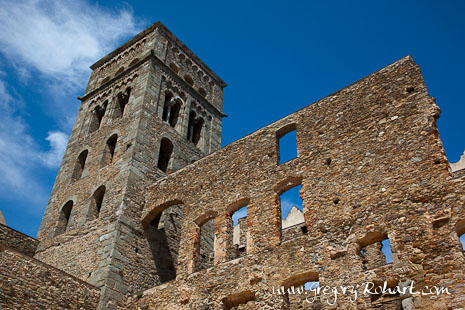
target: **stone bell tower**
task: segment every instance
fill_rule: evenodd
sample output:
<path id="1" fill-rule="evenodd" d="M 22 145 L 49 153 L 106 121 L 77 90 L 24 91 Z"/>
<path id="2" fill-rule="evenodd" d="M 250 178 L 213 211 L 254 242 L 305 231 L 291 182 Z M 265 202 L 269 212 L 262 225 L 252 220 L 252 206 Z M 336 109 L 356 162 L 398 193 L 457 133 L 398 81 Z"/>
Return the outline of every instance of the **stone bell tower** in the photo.
<path id="1" fill-rule="evenodd" d="M 82 103 L 37 236 L 41 243 L 35 257 L 98 287 L 103 291 L 99 309 L 114 309 L 116 304 L 126 295 L 154 286 L 163 280 L 150 256 L 152 251 L 140 220 L 140 213 L 144 205 L 144 192 L 148 185 L 218 149 L 221 143 L 222 105 L 222 96 L 225 83 L 199 59 L 162 24 L 157 22 L 91 66 L 92 72 L 84 95 L 78 98 Z"/>

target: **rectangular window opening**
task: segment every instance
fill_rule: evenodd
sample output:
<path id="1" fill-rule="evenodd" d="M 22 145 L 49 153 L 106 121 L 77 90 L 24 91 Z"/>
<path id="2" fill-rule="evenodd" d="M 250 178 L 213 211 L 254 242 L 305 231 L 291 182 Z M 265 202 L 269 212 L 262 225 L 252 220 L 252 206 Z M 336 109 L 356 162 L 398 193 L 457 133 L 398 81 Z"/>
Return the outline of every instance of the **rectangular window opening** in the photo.
<path id="1" fill-rule="evenodd" d="M 298 154 L 297 153 L 297 146 L 296 131 L 295 129 L 279 137 L 278 135 L 279 160 L 279 164 L 282 164 L 295 158 L 297 158 Z"/>
<path id="2" fill-rule="evenodd" d="M 298 185 L 286 191 L 280 195 L 281 213 L 281 239 L 283 242 L 307 234 L 308 230 L 306 226 L 303 211 L 303 202 L 300 196 L 301 185 Z"/>
<path id="3" fill-rule="evenodd" d="M 247 206 L 244 206 L 232 214 L 233 228 L 233 240 L 232 245 L 233 249 L 231 251 L 231 259 L 238 258 L 246 254 L 247 224 Z"/>

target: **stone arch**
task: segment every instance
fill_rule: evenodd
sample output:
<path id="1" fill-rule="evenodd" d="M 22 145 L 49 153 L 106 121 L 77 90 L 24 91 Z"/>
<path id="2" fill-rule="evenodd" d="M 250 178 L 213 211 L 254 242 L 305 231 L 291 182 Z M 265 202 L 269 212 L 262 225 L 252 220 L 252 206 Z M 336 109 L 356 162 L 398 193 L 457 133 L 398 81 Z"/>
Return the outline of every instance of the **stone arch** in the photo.
<path id="1" fill-rule="evenodd" d="M 283 297 L 283 310 L 297 309 L 301 309 L 306 301 L 305 299 L 310 296 L 304 292 L 310 288 L 305 286 L 310 286 L 313 288 L 319 287 L 319 275 L 317 271 L 310 271 L 302 273 L 291 276 L 284 281 L 283 280 L 282 287 L 284 288 Z M 313 303 L 314 309 L 318 309 L 322 306 L 318 297 Z M 297 294 L 288 294 L 293 291 Z M 312 298 L 315 295 L 311 295 Z"/>
<path id="2" fill-rule="evenodd" d="M 180 109 L 183 103 L 182 99 L 178 96 L 174 96 L 172 92 L 167 90 L 165 93 L 164 105 L 163 106 L 162 120 L 168 123 L 171 127 L 175 127 L 177 123 L 179 116 Z"/>
<path id="3" fill-rule="evenodd" d="M 92 111 L 91 114 L 91 118 L 89 126 L 89 133 L 91 133 L 97 130 L 101 127 L 103 118 L 105 114 L 107 108 L 108 102 L 108 100 L 105 100 L 102 105 L 96 105 Z"/>
<path id="4" fill-rule="evenodd" d="M 131 67 L 135 65 L 139 62 L 139 58 L 135 58 L 134 61 L 133 59 L 129 65 L 129 67 Z"/>
<path id="5" fill-rule="evenodd" d="M 194 84 L 194 82 L 191 76 L 187 74 L 185 75 L 184 76 L 184 80 L 191 86 L 195 85 Z"/>
<path id="6" fill-rule="evenodd" d="M 104 78 L 100 84 L 100 86 L 102 86 L 110 80 L 110 77 L 108 76 Z"/>
<path id="7" fill-rule="evenodd" d="M 205 98 L 207 95 L 206 91 L 201 86 L 198 90 L 199 94 L 203 97 Z"/>
<path id="8" fill-rule="evenodd" d="M 115 151 L 118 138 L 118 134 L 114 133 L 106 140 L 105 146 L 102 158 L 102 167 L 108 165 L 112 163 Z"/>
<path id="9" fill-rule="evenodd" d="M 84 149 L 86 150 L 81 151 L 77 158 L 77 159 L 74 166 L 71 178 L 72 181 L 80 180 L 82 176 L 85 169 L 85 165 L 87 160 L 88 154 L 89 153 L 88 149 Z"/>
<path id="10" fill-rule="evenodd" d="M 104 185 L 100 185 L 94 192 L 91 198 L 91 202 L 90 211 L 91 211 L 90 218 L 91 220 L 96 219 L 99 217 L 101 210 L 103 206 L 104 198 L 106 191 L 106 186 Z"/>
<path id="11" fill-rule="evenodd" d="M 184 203 L 180 200 L 170 200 L 152 209 L 150 213 L 142 220 L 145 236 L 152 256 L 159 282 L 163 283 L 176 278 L 177 263 L 181 236 L 180 232 L 183 219 Z"/>
<path id="12" fill-rule="evenodd" d="M 122 73 L 125 69 L 125 67 L 123 66 L 121 67 L 116 71 L 114 75 L 115 77 Z"/>
<path id="13" fill-rule="evenodd" d="M 115 110 L 115 117 L 120 117 L 124 116 L 126 109 L 127 105 L 129 101 L 132 89 L 132 88 L 128 86 L 125 90 L 124 92 L 119 92 L 116 97 Z"/>
<path id="14" fill-rule="evenodd" d="M 248 290 L 244 291 L 230 295 L 222 299 L 223 307 L 223 309 L 228 310 L 239 306 L 255 300 L 255 292 Z"/>
<path id="15" fill-rule="evenodd" d="M 179 68 L 176 64 L 172 63 L 170 63 L 169 67 L 176 73 L 180 72 L 179 71 Z"/>
<path id="16" fill-rule="evenodd" d="M 223 239 L 226 239 L 225 248 L 226 246 L 226 255 L 227 259 L 235 259 L 245 255 L 249 250 L 247 247 L 247 233 L 248 229 L 247 222 L 247 210 L 250 203 L 250 198 L 241 198 L 228 206 L 226 209 L 227 216 L 224 223 L 225 227 L 223 229 L 226 234 Z M 245 209 L 245 216 L 241 217 L 235 216 L 236 212 L 244 213 Z M 234 223 L 235 219 L 237 222 L 235 226 Z"/>
<path id="17" fill-rule="evenodd" d="M 278 165 L 298 157 L 297 146 L 297 123 L 290 123 L 283 126 L 276 131 L 276 135 L 277 163 Z M 293 141 L 287 141 L 288 137 Z M 284 148 L 286 152 L 283 152 Z"/>
<path id="18" fill-rule="evenodd" d="M 296 176 L 289 176 L 280 182 L 274 187 L 275 195 L 275 200 L 277 203 L 278 218 L 276 220 L 279 222 L 281 241 L 282 243 L 291 239 L 297 238 L 308 233 L 308 230 L 306 225 L 303 200 L 301 197 L 301 188 L 303 177 L 298 175 Z M 285 201 L 296 203 L 293 205 L 286 205 L 282 203 Z"/>
<path id="19" fill-rule="evenodd" d="M 56 231 L 55 235 L 58 235 L 62 233 L 66 232 L 67 228 L 68 228 L 71 216 L 71 214 L 74 204 L 74 200 L 70 199 L 59 209 Z"/>

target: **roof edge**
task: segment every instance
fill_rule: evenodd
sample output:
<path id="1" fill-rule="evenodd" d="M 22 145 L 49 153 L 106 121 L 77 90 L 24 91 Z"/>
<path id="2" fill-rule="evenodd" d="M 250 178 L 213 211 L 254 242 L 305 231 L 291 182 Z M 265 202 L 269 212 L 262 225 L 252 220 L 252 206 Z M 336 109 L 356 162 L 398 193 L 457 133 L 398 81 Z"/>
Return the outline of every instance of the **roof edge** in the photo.
<path id="1" fill-rule="evenodd" d="M 94 70 L 101 66 L 105 63 L 124 50 L 130 46 L 134 44 L 143 38 L 149 33 L 153 31 L 158 28 L 162 29 L 170 39 L 174 41 L 183 49 L 186 54 L 197 62 L 219 83 L 222 88 L 226 87 L 227 85 L 219 76 L 198 57 L 181 41 L 165 26 L 159 21 L 157 21 L 133 37 L 125 43 L 114 50 L 90 66 L 90 69 Z"/>

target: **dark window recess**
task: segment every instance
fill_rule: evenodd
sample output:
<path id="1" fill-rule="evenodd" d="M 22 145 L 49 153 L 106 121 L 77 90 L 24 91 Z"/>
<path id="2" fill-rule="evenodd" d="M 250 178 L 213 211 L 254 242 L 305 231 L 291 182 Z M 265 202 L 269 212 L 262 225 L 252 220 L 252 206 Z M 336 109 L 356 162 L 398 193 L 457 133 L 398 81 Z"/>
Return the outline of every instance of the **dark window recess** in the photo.
<path id="1" fill-rule="evenodd" d="M 171 141 L 166 138 L 161 139 L 159 155 L 157 166 L 160 170 L 166 173 L 168 168 L 168 166 L 173 149 L 173 145 Z"/>
<path id="2" fill-rule="evenodd" d="M 115 116 L 121 117 L 124 115 L 126 108 L 127 105 L 129 101 L 131 90 L 132 89 L 128 87 L 124 93 L 119 93 L 117 96 L 117 115 Z"/>
<path id="3" fill-rule="evenodd" d="M 118 137 L 116 134 L 114 134 L 107 140 L 103 156 L 102 161 L 102 166 L 108 165 L 108 164 L 112 163 L 114 155 Z"/>
<path id="4" fill-rule="evenodd" d="M 92 218 L 94 219 L 98 218 L 102 207 L 104 196 L 106 190 L 105 186 L 101 185 L 94 193 L 92 199 Z"/>
<path id="5" fill-rule="evenodd" d="M 189 115 L 188 128 L 188 132 L 187 139 L 193 143 L 195 145 L 197 145 L 200 140 L 204 123 L 204 120 L 201 118 L 196 116 L 195 112 L 191 111 Z"/>
<path id="6" fill-rule="evenodd" d="M 74 181 L 80 179 L 84 170 L 86 161 L 88 154 L 88 150 L 83 150 L 79 155 L 75 164 L 72 175 L 72 181 Z"/>

